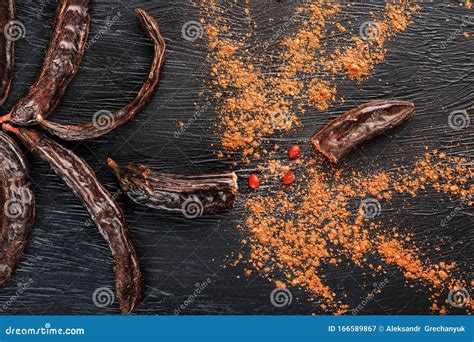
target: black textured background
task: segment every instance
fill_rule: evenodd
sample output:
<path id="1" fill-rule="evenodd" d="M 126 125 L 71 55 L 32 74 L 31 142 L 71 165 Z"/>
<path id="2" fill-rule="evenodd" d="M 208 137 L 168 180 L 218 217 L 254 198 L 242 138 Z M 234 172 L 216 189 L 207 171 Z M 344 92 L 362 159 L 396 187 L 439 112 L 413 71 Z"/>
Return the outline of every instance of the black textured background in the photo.
<path id="1" fill-rule="evenodd" d="M 143 266 L 145 285 L 144 301 L 134 313 L 139 314 L 172 314 L 196 290 L 196 284 L 211 280 L 210 284 L 181 314 L 300 314 L 321 313 L 317 304 L 311 303 L 305 293 L 292 289 L 293 302 L 285 308 L 274 308 L 268 297 L 275 287 L 257 274 L 248 278 L 243 275 L 243 266 L 229 267 L 241 247 L 242 234 L 236 227 L 242 217 L 242 204 L 231 212 L 193 220 L 139 207 L 119 194 L 116 181 L 103 162 L 109 154 L 120 162 L 143 162 L 159 170 L 191 172 L 230 170 L 232 159 L 215 159 L 211 144 L 218 144 L 218 137 L 212 130 L 215 114 L 211 106 L 179 139 L 174 136 L 178 120 L 188 121 L 196 111 L 195 103 L 206 103 L 198 95 L 209 75 L 204 37 L 193 42 L 182 39 L 182 25 L 201 16 L 191 1 L 141 1 L 93 0 L 91 7 L 92 22 L 89 40 L 99 34 L 97 41 L 88 48 L 80 71 L 53 117 L 58 120 L 88 120 L 98 110 L 119 108 L 134 96 L 148 70 L 152 49 L 132 8 L 144 7 L 159 20 L 168 45 L 167 59 L 158 91 L 152 102 L 130 123 L 93 142 L 68 145 L 91 164 L 100 179 L 112 193 L 116 193 L 127 218 Z M 409 164 L 427 147 L 446 149 L 449 154 L 473 157 L 474 123 L 459 132 L 448 127 L 448 114 L 455 110 L 468 109 L 474 121 L 474 47 L 472 38 L 463 37 L 462 32 L 474 33 L 474 18 L 460 30 L 461 25 L 473 12 L 453 2 L 425 4 L 411 26 L 389 43 L 386 62 L 377 66 L 375 72 L 360 84 L 345 80 L 338 80 L 339 93 L 347 99 L 343 106 L 337 105 L 330 109 L 330 118 L 353 106 L 374 98 L 395 97 L 415 100 L 418 113 L 408 124 L 365 145 L 339 166 L 369 171 Z M 93 292 L 100 287 L 114 288 L 111 257 L 108 247 L 88 218 L 88 214 L 71 193 L 47 167 L 29 156 L 31 172 L 38 203 L 36 222 L 31 239 L 19 268 L 9 287 L 0 290 L 0 309 L 6 314 L 119 314 L 117 302 L 105 308 L 97 308 L 92 301 Z M 449 201 L 446 196 L 428 191 L 415 199 L 400 197 L 384 207 L 383 219 L 392 219 L 404 229 L 415 233 L 417 241 L 429 250 L 433 260 L 455 261 L 468 272 L 472 266 L 473 210 L 465 209 L 444 227 L 439 224 L 461 201 Z M 27 1 L 18 0 L 17 17 L 26 27 L 26 37 L 18 42 L 13 92 L 8 103 L 1 109 L 4 114 L 35 80 L 47 45 L 56 7 L 55 0 Z M 402 274 L 394 268 L 388 284 L 360 314 L 429 314 L 428 291 L 422 286 L 406 287 Z M 339 293 L 346 293 L 345 302 L 355 308 L 365 297 L 376 280 L 357 269 L 340 267 L 329 271 L 326 281 Z M 294 4 L 286 1 L 254 1 L 252 15 L 259 26 L 259 40 L 270 36 L 293 14 Z M 284 147 L 298 141 L 309 151 L 308 136 L 329 121 L 328 113 L 309 111 L 303 118 L 304 127 L 276 139 Z M 355 5 L 346 11 L 356 33 L 361 23 L 369 19 L 368 10 L 383 11 L 383 2 Z M 232 23 L 237 31 L 245 27 L 242 5 L 238 3 L 232 11 Z M 118 20 L 102 35 L 107 19 L 111 20 L 120 12 Z M 295 25 L 284 26 L 286 36 L 298 29 Z M 238 174 L 244 177 L 249 166 L 240 165 Z M 433 243 L 442 245 L 440 252 L 434 252 Z M 30 285 L 22 294 L 19 290 L 27 281 Z M 247 187 L 242 183 L 242 198 L 246 195 Z M 266 20 L 270 17 L 276 19 L 270 26 Z"/>

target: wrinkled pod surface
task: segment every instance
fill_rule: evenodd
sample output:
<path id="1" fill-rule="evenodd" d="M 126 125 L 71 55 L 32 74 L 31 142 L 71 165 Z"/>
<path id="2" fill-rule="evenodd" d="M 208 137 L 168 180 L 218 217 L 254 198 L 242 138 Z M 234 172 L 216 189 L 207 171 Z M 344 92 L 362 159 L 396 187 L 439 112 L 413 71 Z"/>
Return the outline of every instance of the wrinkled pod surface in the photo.
<path id="1" fill-rule="evenodd" d="M 29 176 L 28 166 L 23 154 L 18 145 L 8 136 L 4 133 L 0 131 L 0 184 L 1 188 L 0 201 L 0 220 L 1 226 L 0 249 L 0 286 L 6 286 L 18 265 L 24 250 L 28 242 L 35 215 L 35 197 L 31 187 Z"/>
<path id="2" fill-rule="evenodd" d="M 129 313 L 141 302 L 142 292 L 142 275 L 137 254 L 128 233 L 128 227 L 121 209 L 111 194 L 98 181 L 94 172 L 84 160 L 66 148 L 32 130 L 16 128 L 4 123 L 3 128 L 15 134 L 36 157 L 48 164 L 58 176 L 74 193 L 88 211 L 97 228 L 108 244 L 114 259 L 114 269 L 116 284 L 116 294 L 122 313 Z"/>
<path id="3" fill-rule="evenodd" d="M 132 163 L 121 165 L 109 158 L 107 162 L 110 168 L 115 172 L 121 188 L 134 202 L 147 207 L 173 211 L 182 212 L 185 216 L 194 217 L 225 210 L 233 207 L 236 201 L 237 190 L 238 190 L 236 173 L 189 175 L 184 175 L 156 172 L 142 165 Z"/>

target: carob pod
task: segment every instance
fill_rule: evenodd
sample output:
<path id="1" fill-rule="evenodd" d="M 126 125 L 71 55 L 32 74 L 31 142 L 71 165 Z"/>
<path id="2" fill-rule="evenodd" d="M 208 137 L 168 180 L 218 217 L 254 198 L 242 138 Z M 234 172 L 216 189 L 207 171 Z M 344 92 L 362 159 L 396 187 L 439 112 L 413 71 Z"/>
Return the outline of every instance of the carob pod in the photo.
<path id="1" fill-rule="evenodd" d="M 89 0 L 59 0 L 55 25 L 38 79 L 30 88 L 27 94 L 17 102 L 8 114 L 0 118 L 0 122 L 10 121 L 19 125 L 27 125 L 34 124 L 38 115 L 46 117 L 56 108 L 68 86 L 78 71 L 82 60 L 89 30 L 90 19 L 88 6 Z"/>
<path id="2" fill-rule="evenodd" d="M 116 294 L 122 313 L 129 313 L 141 302 L 142 292 L 142 276 L 137 255 L 128 233 L 128 228 L 122 211 L 111 194 L 98 181 L 94 172 L 86 162 L 71 151 L 44 136 L 40 136 L 36 131 L 20 128 L 16 128 L 4 123 L 3 128 L 17 135 L 33 154 L 48 164 L 54 171 L 69 187 L 82 202 L 104 238 L 108 243 L 114 258 L 114 270 L 116 282 Z"/>
<path id="3" fill-rule="evenodd" d="M 132 163 L 121 165 L 109 158 L 107 162 L 109 166 L 116 174 L 121 188 L 134 202 L 148 207 L 181 212 L 188 217 L 196 217 L 208 213 L 213 213 L 233 207 L 236 201 L 237 187 L 237 177 L 235 173 L 191 175 L 183 175 L 155 172 L 142 165 Z"/>
<path id="4" fill-rule="evenodd" d="M 5 287 L 18 265 L 29 238 L 35 215 L 35 197 L 32 191 L 28 173 L 28 166 L 22 152 L 17 144 L 9 137 L 4 133 L 0 131 L 0 184 L 1 188 L 0 201 L 1 206 L 0 221 L 1 226 L 0 247 L 0 286 Z"/>
<path id="5" fill-rule="evenodd" d="M 165 50 L 166 50 L 165 42 L 160 33 L 159 22 L 142 9 L 136 9 L 142 24 L 154 45 L 154 55 L 148 75 L 136 97 L 127 105 L 116 113 L 105 111 L 98 112 L 99 115 L 93 118 L 92 122 L 80 124 L 62 124 L 48 121 L 40 115 L 37 119 L 40 124 L 51 133 L 67 141 L 74 141 L 91 139 L 99 137 L 124 124 L 130 120 L 149 102 L 159 85 L 161 69 L 164 63 Z"/>
<path id="6" fill-rule="evenodd" d="M 15 1 L 11 0 L 0 0 L 0 76 L 0 106 L 4 104 L 9 94 L 14 65 L 14 41 L 18 38 L 18 34 L 22 34 L 15 23 Z"/>
<path id="7" fill-rule="evenodd" d="M 332 162 L 336 163 L 356 146 L 400 125 L 409 119 L 415 113 L 415 106 L 413 102 L 400 100 L 375 100 L 348 111 L 330 122 L 322 129 L 315 134 L 311 139 L 312 144 Z"/>

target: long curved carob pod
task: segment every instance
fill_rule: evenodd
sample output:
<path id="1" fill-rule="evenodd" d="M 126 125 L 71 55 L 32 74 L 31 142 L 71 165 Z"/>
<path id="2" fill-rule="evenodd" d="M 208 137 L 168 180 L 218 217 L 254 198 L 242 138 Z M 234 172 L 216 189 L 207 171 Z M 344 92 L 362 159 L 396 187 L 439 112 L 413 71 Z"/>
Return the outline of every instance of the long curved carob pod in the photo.
<path id="1" fill-rule="evenodd" d="M 28 166 L 22 152 L 17 144 L 9 137 L 4 133 L 0 131 L 0 183 L 1 189 L 0 200 L 1 208 L 0 221 L 1 225 L 0 248 L 0 287 L 5 287 L 18 265 L 29 238 L 35 215 L 35 197 L 31 189 L 31 185 L 28 174 Z"/>
<path id="2" fill-rule="evenodd" d="M 66 148 L 32 130 L 21 128 L 19 129 L 4 123 L 3 128 L 17 135 L 33 154 L 48 164 L 54 171 L 72 190 L 82 202 L 104 238 L 108 243 L 114 258 L 114 270 L 116 282 L 116 294 L 122 313 L 129 313 L 141 302 L 142 292 L 142 276 L 137 255 L 128 233 L 128 228 L 122 211 L 111 194 L 98 181 L 94 172 L 85 161 Z"/>
<path id="3" fill-rule="evenodd" d="M 17 27 L 15 20 L 15 0 L 0 0 L 0 106 L 4 104 L 9 94 L 14 65 L 14 52 L 15 40 L 24 33 L 19 31 L 19 27 Z"/>
<path id="4" fill-rule="evenodd" d="M 151 208 L 182 212 L 187 217 L 191 218 L 228 209 L 235 205 L 238 187 L 236 174 L 233 172 L 222 174 L 183 175 L 155 172 L 142 165 L 133 163 L 121 165 L 109 158 L 106 163 L 116 174 L 121 188 L 134 202 Z"/>
<path id="5" fill-rule="evenodd" d="M 47 117 L 56 108 L 68 86 L 78 72 L 84 54 L 86 42 L 89 30 L 90 19 L 88 6 L 89 0 L 59 0 L 55 25 L 38 79 L 30 88 L 27 94 L 17 102 L 8 114 L 0 118 L 0 122 L 10 121 L 19 125 L 30 125 L 36 123 L 36 116 Z"/>
<path id="6" fill-rule="evenodd" d="M 124 124 L 130 120 L 149 102 L 159 85 L 161 69 L 164 63 L 164 57 L 166 48 L 164 40 L 160 33 L 159 24 L 156 20 L 145 11 L 141 9 L 135 9 L 139 15 L 143 26 L 146 30 L 149 37 L 154 44 L 154 57 L 147 77 L 142 87 L 136 97 L 125 107 L 115 113 L 104 111 L 100 111 L 98 116 L 93 118 L 92 122 L 80 124 L 61 124 L 45 120 L 41 115 L 37 117 L 37 122 L 51 133 L 67 141 L 76 141 L 92 139 L 99 137 Z"/>

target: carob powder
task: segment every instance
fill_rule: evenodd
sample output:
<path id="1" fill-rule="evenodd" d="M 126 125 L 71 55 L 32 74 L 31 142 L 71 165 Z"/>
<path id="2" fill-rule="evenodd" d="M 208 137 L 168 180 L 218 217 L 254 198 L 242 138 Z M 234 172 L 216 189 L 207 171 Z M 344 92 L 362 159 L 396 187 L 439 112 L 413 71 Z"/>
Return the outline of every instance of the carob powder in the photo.
<path id="1" fill-rule="evenodd" d="M 258 30 L 271 30 L 274 19 L 269 19 L 267 27 L 261 28 L 253 21 L 250 3 L 243 7 L 234 2 L 221 3 L 215 0 L 201 0 L 202 23 L 207 43 L 211 80 L 204 94 L 210 98 L 218 115 L 217 129 L 221 138 L 221 147 L 216 156 L 239 152 L 244 163 L 256 162 L 262 183 L 270 183 L 275 178 L 280 179 L 292 169 L 296 175 L 296 181 L 288 186 L 261 187 L 244 200 L 246 215 L 241 229 L 245 238 L 241 241 L 249 253 L 238 256 L 236 263 L 245 263 L 247 275 L 258 272 L 278 287 L 293 287 L 306 291 L 323 311 L 341 315 L 351 309 L 347 303 L 348 289 L 335 289 L 328 285 L 329 268 L 347 266 L 363 270 L 375 278 L 389 274 L 394 268 L 404 276 L 407 286 L 425 287 L 430 290 L 431 310 L 444 314 L 449 308 L 445 297 L 449 290 L 472 287 L 469 272 L 452 261 L 431 260 L 425 251 L 440 248 L 434 245 L 424 246 L 422 241 L 394 220 L 381 220 L 385 209 L 395 198 L 414 197 L 433 190 L 471 207 L 474 190 L 472 160 L 429 150 L 410 167 L 387 170 L 369 174 L 329 165 L 319 154 L 314 158 L 304 156 L 292 161 L 282 161 L 280 147 L 277 143 L 271 148 L 262 144 L 274 135 L 283 134 L 301 125 L 307 109 L 322 111 L 344 101 L 336 86 L 337 80 L 360 82 L 372 73 L 376 65 L 383 62 L 387 51 L 386 44 L 409 26 L 419 7 L 405 2 L 398 4 L 385 4 L 383 10 L 367 13 L 372 20 L 361 26 L 343 14 L 354 5 L 320 0 L 298 5 L 292 16 L 287 18 L 282 29 L 273 32 L 269 39 L 259 41 Z M 232 18 L 240 16 L 247 27 L 235 27 Z M 472 309 L 472 300 L 463 307 L 469 313 Z"/>

